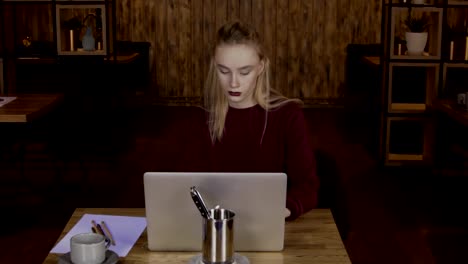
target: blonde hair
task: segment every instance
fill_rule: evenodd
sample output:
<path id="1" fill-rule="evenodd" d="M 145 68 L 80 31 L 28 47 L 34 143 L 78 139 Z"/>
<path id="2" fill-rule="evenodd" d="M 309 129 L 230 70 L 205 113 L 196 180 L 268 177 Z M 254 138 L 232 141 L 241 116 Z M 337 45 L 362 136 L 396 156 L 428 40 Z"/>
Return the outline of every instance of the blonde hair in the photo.
<path id="1" fill-rule="evenodd" d="M 267 121 L 267 115 L 269 110 L 279 107 L 288 102 L 292 101 L 302 103 L 299 99 L 288 99 L 276 90 L 271 87 L 270 82 L 270 63 L 268 58 L 264 52 L 259 35 L 253 27 L 238 21 L 224 24 L 218 31 L 215 44 L 212 50 L 212 58 L 210 64 L 209 70 L 205 84 L 204 97 L 204 106 L 208 113 L 208 121 L 210 136 L 213 144 L 217 141 L 221 140 L 223 136 L 226 117 L 229 107 L 228 100 L 220 85 L 216 71 L 216 64 L 214 58 L 214 54 L 217 47 L 224 44 L 232 45 L 239 44 L 245 44 L 254 47 L 258 54 L 260 59 L 264 62 L 264 69 L 257 78 L 256 84 L 254 88 L 253 96 L 255 101 L 265 110 L 265 119 L 264 128 L 260 142 L 261 143 L 266 129 Z"/>

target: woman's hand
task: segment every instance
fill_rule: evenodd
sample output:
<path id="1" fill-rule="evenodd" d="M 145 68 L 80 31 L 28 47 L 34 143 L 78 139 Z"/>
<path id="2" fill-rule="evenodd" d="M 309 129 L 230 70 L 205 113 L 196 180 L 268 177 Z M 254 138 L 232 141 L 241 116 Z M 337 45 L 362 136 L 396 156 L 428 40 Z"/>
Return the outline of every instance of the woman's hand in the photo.
<path id="1" fill-rule="evenodd" d="M 287 208 L 285 208 L 285 218 L 289 217 L 291 214 L 290 210 Z"/>

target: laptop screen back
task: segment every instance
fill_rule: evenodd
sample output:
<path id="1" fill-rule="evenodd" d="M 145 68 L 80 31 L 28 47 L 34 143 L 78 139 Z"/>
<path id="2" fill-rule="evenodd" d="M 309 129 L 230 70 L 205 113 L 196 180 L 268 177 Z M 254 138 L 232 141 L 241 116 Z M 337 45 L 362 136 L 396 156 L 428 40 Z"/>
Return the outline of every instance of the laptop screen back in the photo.
<path id="1" fill-rule="evenodd" d="M 144 188 L 148 241 L 148 249 L 155 251 L 200 251 L 202 246 L 202 217 L 195 205 L 190 194 L 190 187 L 196 186 L 203 198 L 209 210 L 217 205 L 235 212 L 234 227 L 234 246 L 236 251 L 282 251 L 284 242 L 284 233 L 287 178 L 284 173 L 198 173 L 176 172 L 146 172 L 144 176 Z"/>

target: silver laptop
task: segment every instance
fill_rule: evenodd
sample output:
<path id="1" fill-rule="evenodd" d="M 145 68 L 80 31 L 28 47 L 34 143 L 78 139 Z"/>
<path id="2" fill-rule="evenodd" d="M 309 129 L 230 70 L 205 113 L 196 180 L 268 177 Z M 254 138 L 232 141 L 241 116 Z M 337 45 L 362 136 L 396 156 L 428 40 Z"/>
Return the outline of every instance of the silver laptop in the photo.
<path id="1" fill-rule="evenodd" d="M 202 196 L 208 209 L 214 208 L 217 204 L 222 208 L 231 210 L 235 212 L 234 225 L 234 246 L 236 251 L 282 251 L 284 243 L 284 234 L 286 199 L 287 178 L 285 173 L 198 173 L 176 172 L 146 172 L 144 176 L 144 190 L 147 225 L 148 245 L 149 250 L 158 251 L 200 251 L 202 247 L 202 217 L 195 205 L 190 194 L 190 187 L 195 186 Z"/>

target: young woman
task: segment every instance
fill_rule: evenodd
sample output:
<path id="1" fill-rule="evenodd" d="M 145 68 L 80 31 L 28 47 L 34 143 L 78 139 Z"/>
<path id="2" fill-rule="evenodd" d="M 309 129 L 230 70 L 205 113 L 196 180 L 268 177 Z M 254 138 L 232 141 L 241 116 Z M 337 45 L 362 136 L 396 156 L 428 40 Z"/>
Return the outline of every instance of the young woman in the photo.
<path id="1" fill-rule="evenodd" d="M 200 160 L 204 165 L 197 169 L 202 171 L 225 172 L 285 172 L 288 177 L 287 198 L 288 220 L 294 219 L 313 208 L 317 205 L 318 179 L 316 175 L 316 165 L 300 100 L 288 99 L 270 87 L 269 62 L 260 43 L 259 35 L 254 29 L 240 22 L 233 22 L 225 25 L 219 29 L 206 82 L 204 101 L 207 124 L 204 137 L 205 151 Z"/>

